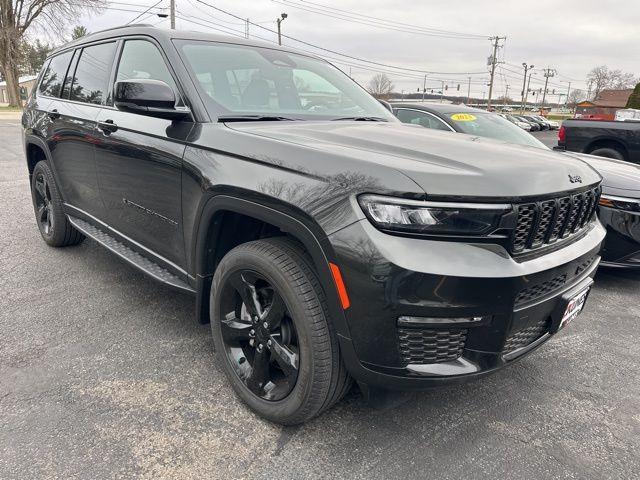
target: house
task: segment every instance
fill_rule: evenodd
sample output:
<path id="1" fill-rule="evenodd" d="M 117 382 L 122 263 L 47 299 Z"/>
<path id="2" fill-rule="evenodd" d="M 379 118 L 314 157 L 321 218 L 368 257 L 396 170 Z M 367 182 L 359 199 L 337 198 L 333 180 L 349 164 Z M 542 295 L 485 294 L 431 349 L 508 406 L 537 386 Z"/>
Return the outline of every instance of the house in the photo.
<path id="1" fill-rule="evenodd" d="M 576 118 L 588 118 L 600 120 L 615 120 L 616 111 L 625 107 L 633 89 L 615 90 L 607 89 L 602 91 L 594 100 L 581 102 L 576 107 Z"/>
<path id="2" fill-rule="evenodd" d="M 28 76 L 23 76 L 19 78 L 19 86 L 20 96 L 24 102 L 30 94 L 38 75 L 30 75 Z M 8 94 L 5 80 L 0 83 L 0 104 L 8 104 Z"/>

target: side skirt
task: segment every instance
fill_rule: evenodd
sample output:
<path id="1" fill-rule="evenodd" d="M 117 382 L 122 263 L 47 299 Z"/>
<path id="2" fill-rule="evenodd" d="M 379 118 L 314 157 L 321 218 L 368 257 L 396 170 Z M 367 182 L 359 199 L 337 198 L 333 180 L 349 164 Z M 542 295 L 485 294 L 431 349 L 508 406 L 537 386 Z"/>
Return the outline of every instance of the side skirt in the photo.
<path id="1" fill-rule="evenodd" d="M 135 251 L 108 233 L 83 220 L 73 216 L 67 215 L 70 222 L 74 227 L 88 237 L 94 240 L 119 257 L 161 283 L 165 284 L 182 291 L 195 294 L 195 290 L 188 284 L 180 278 L 148 258 Z"/>

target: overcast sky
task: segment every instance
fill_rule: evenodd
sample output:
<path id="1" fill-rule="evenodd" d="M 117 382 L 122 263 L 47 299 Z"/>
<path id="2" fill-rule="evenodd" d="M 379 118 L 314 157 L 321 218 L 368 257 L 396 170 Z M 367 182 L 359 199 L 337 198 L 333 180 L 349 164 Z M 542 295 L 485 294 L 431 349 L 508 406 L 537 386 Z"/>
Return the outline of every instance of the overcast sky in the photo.
<path id="1" fill-rule="evenodd" d="M 459 83 L 465 95 L 470 71 L 472 79 L 471 95 L 480 97 L 489 90 L 485 83 L 488 79 L 487 57 L 491 54 L 491 43 L 486 37 L 497 35 L 507 37 L 497 57 L 506 62 L 497 68 L 494 99 L 503 94 L 507 84 L 512 97 L 519 98 L 522 87 L 522 61 L 541 69 L 532 77 L 532 88 L 543 86 L 542 68 L 555 68 L 558 74 L 550 80 L 549 90 L 566 92 L 569 80 L 573 88 L 586 88 L 585 76 L 592 67 L 603 64 L 640 76 L 640 0 L 537 0 L 533 2 L 508 0 L 313 0 L 313 4 L 302 0 L 202 0 L 269 29 L 276 30 L 275 20 L 282 11 L 289 15 L 282 25 L 283 33 L 297 39 L 364 60 L 421 71 L 454 73 L 434 73 L 428 75 L 427 88 L 439 88 L 443 80 L 455 91 Z M 376 70 L 387 72 L 399 91 L 414 92 L 423 82 L 421 73 L 382 67 L 315 49 L 286 38 L 283 43 L 323 55 L 365 85 Z M 204 31 L 224 30 L 232 34 L 243 34 L 245 27 L 239 20 L 192 0 L 176 0 L 178 13 L 177 28 Z M 92 31 L 127 23 L 156 1 L 152 0 L 112 1 L 102 15 L 86 15 L 78 21 Z M 379 22 L 372 17 L 419 27 L 484 36 L 486 38 L 451 38 L 406 32 L 412 28 L 395 24 L 395 30 L 370 25 Z M 252 24 L 249 35 L 276 41 L 275 34 Z M 145 15 L 135 22 L 157 23 L 159 27 L 168 27 L 169 22 L 154 15 Z M 161 0 L 154 12 L 168 12 L 169 0 Z M 370 16 L 352 16 L 357 22 L 335 18 L 349 15 L 339 10 Z M 322 15 L 292 6 L 301 5 L 307 9 L 321 9 L 333 16 Z"/>

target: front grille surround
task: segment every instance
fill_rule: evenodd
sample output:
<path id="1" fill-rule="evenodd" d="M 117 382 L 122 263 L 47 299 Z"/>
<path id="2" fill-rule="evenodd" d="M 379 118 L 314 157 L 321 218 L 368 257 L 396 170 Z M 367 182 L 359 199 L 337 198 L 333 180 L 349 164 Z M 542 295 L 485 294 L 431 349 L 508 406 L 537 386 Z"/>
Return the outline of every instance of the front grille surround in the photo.
<path id="1" fill-rule="evenodd" d="M 466 341 L 468 329 L 432 329 L 410 328 L 398 328 L 398 334 L 400 355 L 403 365 L 414 364 L 426 364 L 447 362 L 455 360 L 462 355 Z"/>
<path id="2" fill-rule="evenodd" d="M 512 254 L 519 254 L 538 249 L 556 242 L 560 239 L 565 239 L 578 234 L 585 230 L 594 219 L 600 193 L 600 187 L 553 199 L 515 205 L 517 218 L 515 228 L 511 237 L 510 249 Z"/>

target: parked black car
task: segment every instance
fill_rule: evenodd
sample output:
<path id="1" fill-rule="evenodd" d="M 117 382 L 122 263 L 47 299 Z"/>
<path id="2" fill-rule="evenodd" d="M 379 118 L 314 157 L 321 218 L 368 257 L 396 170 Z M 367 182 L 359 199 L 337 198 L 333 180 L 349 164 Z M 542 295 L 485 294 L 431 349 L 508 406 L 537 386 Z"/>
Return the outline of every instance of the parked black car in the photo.
<path id="1" fill-rule="evenodd" d="M 613 267 L 640 267 L 640 166 L 626 162 L 603 158 L 591 155 L 570 154 L 586 162 L 594 168 L 603 176 L 602 193 L 598 209 L 598 216 L 607 230 L 607 235 L 602 252 L 602 265 Z M 431 128 L 443 129 L 433 120 L 435 116 L 456 132 L 474 134 L 525 146 L 549 149 L 545 145 L 527 133 L 506 123 L 500 115 L 473 108 L 448 104 L 429 104 L 408 106 L 402 103 L 394 103 L 394 112 L 402 121 L 419 124 Z M 455 121 L 461 113 L 468 115 L 463 122 Z"/>
<path id="2" fill-rule="evenodd" d="M 368 395 L 376 388 L 421 388 L 473 379 L 499 369 L 543 344 L 580 312 L 590 289 L 605 232 L 594 216 L 601 177 L 582 161 L 557 162 L 554 153 L 405 126 L 362 88 L 324 60 L 271 45 L 200 33 L 131 26 L 93 34 L 59 48 L 48 59 L 23 115 L 25 149 L 37 222 L 44 240 L 53 247 L 75 245 L 88 236 L 159 281 L 195 295 L 198 319 L 211 323 L 216 354 L 237 395 L 262 417 L 285 424 L 303 422 L 329 408 L 345 394 L 353 377 Z"/>
<path id="3" fill-rule="evenodd" d="M 603 121 L 583 119 L 570 119 L 563 122 L 559 132 L 557 149 L 585 153 L 640 164 L 640 121 Z"/>
<path id="4" fill-rule="evenodd" d="M 529 118 L 521 115 L 516 115 L 515 117 L 520 120 L 527 123 L 531 126 L 531 131 L 541 131 L 542 129 L 540 123 L 536 122 Z"/>
<path id="5" fill-rule="evenodd" d="M 536 124 L 540 127 L 540 130 L 547 130 L 551 127 L 550 126 L 546 121 L 540 119 L 535 116 L 531 115 L 521 115 L 520 117 L 525 119 Z"/>

